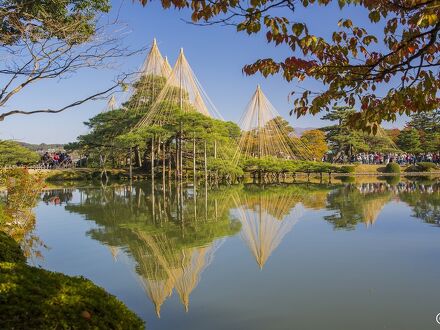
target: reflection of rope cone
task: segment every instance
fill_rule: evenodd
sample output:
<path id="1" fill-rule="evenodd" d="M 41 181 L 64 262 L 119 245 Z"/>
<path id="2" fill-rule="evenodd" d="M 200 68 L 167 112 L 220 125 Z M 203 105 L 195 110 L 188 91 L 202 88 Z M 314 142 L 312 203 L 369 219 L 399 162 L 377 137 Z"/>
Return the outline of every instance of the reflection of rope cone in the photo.
<path id="1" fill-rule="evenodd" d="M 149 265 L 145 264 L 144 270 L 146 276 L 142 275 L 141 281 L 155 307 L 157 316 L 160 317 L 160 313 L 161 307 L 164 302 L 172 293 L 173 288 L 175 287 L 179 295 L 181 301 L 187 312 L 189 307 L 189 298 L 191 293 L 197 285 L 200 279 L 201 274 L 209 265 L 212 260 L 214 253 L 222 242 L 222 240 L 217 241 L 206 247 L 198 247 L 181 250 L 174 248 L 170 241 L 163 235 L 148 235 L 138 232 L 137 235 L 146 245 L 151 254 L 150 257 L 153 258 L 153 265 Z"/>
<path id="2" fill-rule="evenodd" d="M 263 93 L 259 85 L 256 90 L 243 115 L 239 123 L 242 132 L 234 159 L 237 163 L 240 157 L 253 157 L 258 158 L 270 156 L 285 159 L 297 159 L 312 160 L 313 154 L 301 140 L 294 135 L 293 130 L 288 124 L 280 115 Z"/>
<path id="3" fill-rule="evenodd" d="M 164 87 L 149 111 L 141 120 L 137 125 L 137 127 L 153 124 L 159 124 L 169 116 L 173 116 L 179 107 L 183 112 L 198 112 L 207 116 L 221 119 L 222 118 L 197 79 L 188 62 L 182 48 L 175 65 L 170 74 Z"/>
<path id="4" fill-rule="evenodd" d="M 220 240 L 215 242 L 209 246 L 191 249 L 188 251 L 182 251 L 182 267 L 179 276 L 176 280 L 175 286 L 186 312 L 188 312 L 189 308 L 190 295 L 199 282 L 202 273 L 210 264 L 213 258 L 215 252 L 224 240 Z"/>
<path id="5" fill-rule="evenodd" d="M 147 280 L 141 277 L 141 282 L 148 295 L 152 301 L 155 307 L 155 311 L 158 318 L 160 318 L 160 313 L 161 307 L 165 300 L 172 294 L 173 284 L 173 278 L 169 278 L 165 280 L 161 280 L 157 281 L 151 280 L 152 279 Z"/>
<path id="6" fill-rule="evenodd" d="M 365 200 L 361 205 L 361 211 L 363 219 L 367 227 L 374 224 L 385 205 L 386 205 L 391 198 L 391 195 L 386 195 L 384 196 L 380 196 L 371 200 Z"/>
<path id="7" fill-rule="evenodd" d="M 239 218 L 242 224 L 241 236 L 248 246 L 255 258 L 260 269 L 262 269 L 272 253 L 278 246 L 284 237 L 293 227 L 302 215 L 303 207 L 301 204 L 289 208 L 290 212 L 289 215 L 278 218 L 271 213 L 271 209 L 277 201 L 271 201 L 268 199 L 260 198 L 260 203 L 257 205 L 244 199 L 242 203 L 236 203 L 238 211 Z M 294 195 L 294 199 L 298 198 Z"/>
<path id="8" fill-rule="evenodd" d="M 108 246 L 108 248 L 109 248 L 112 255 L 114 261 L 117 261 L 117 259 L 119 252 L 119 248 L 114 246 Z"/>

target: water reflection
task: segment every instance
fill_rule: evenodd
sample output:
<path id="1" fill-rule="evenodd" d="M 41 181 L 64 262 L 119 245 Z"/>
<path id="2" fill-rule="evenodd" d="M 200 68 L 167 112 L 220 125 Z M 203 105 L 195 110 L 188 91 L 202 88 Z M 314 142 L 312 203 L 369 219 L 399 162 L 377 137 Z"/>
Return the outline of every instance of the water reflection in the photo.
<path id="1" fill-rule="evenodd" d="M 222 242 L 222 237 L 229 236 L 238 233 L 240 229 L 240 222 L 230 220 L 229 210 L 232 206 L 229 196 L 230 190 L 212 192 L 209 196 L 196 196 L 192 189 L 180 187 L 153 195 L 147 184 L 133 187 L 116 187 L 81 191 L 81 203 L 77 205 L 66 205 L 67 210 L 81 214 L 100 225 L 99 229 L 93 229 L 88 233 L 91 237 L 104 243 L 114 251 L 122 248 L 133 256 L 137 264 L 136 271 L 144 288 L 154 305 L 158 316 L 163 303 L 175 289 L 186 311 L 189 309 L 190 295 L 197 285 L 203 272 L 210 264 L 216 251 Z"/>
<path id="2" fill-rule="evenodd" d="M 165 301 L 175 293 L 187 312 L 189 308 L 191 295 L 200 281 L 204 272 L 213 260 L 216 253 L 226 238 L 239 233 L 261 270 L 270 257 L 301 218 L 306 210 L 326 211 L 323 219 L 332 224 L 335 229 L 355 230 L 360 223 L 368 227 L 374 225 L 386 205 L 392 201 L 402 201 L 411 207 L 414 217 L 438 226 L 440 222 L 440 182 L 420 182 L 410 181 L 391 184 L 385 181 L 371 183 L 331 185 L 319 184 L 304 184 L 261 187 L 250 185 L 226 187 L 208 191 L 202 189 L 196 192 L 189 186 L 167 186 L 146 184 L 79 189 L 79 203 L 70 203 L 72 191 L 46 193 L 42 199 L 49 204 L 56 196 L 69 212 L 83 215 L 85 219 L 95 222 L 98 226 L 88 232 L 90 237 L 108 246 L 114 259 L 121 253 L 129 254 L 136 263 L 136 273 L 158 316 Z"/>
<path id="3" fill-rule="evenodd" d="M 311 189 L 311 186 L 305 185 L 288 185 L 284 186 L 267 187 L 263 190 L 254 186 L 249 186 L 236 194 L 232 195 L 234 202 L 235 212 L 242 225 L 241 237 L 246 243 L 253 255 L 260 269 L 262 269 L 272 253 L 278 246 L 284 237 L 294 226 L 302 215 L 304 208 L 304 204 L 316 207 L 321 204 L 321 206 L 325 206 L 325 195 L 317 193 L 318 189 Z M 321 191 L 328 192 L 322 185 Z M 309 204 L 310 196 L 314 197 Z"/>

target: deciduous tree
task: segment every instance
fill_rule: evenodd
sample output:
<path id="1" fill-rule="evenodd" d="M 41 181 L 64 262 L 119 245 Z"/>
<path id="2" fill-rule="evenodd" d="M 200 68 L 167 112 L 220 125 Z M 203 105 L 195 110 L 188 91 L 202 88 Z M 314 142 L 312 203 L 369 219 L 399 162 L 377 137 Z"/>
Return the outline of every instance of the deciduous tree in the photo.
<path id="1" fill-rule="evenodd" d="M 27 115 L 37 113 L 58 113 L 82 104 L 88 101 L 103 97 L 119 88 L 127 75 L 118 76 L 113 83 L 95 92 L 82 97 L 78 96 L 72 101 L 57 109 L 51 109 L 44 105 L 38 105 L 33 109 L 12 108 L 11 101 L 20 93 L 30 88 L 39 82 L 69 77 L 81 70 L 101 68 L 109 68 L 110 64 L 117 58 L 124 58 L 134 53 L 120 44 L 119 35 L 113 31 L 109 31 L 109 26 L 97 25 L 98 16 L 109 11 L 110 5 L 108 0 L 51 0 L 47 1 L 39 0 L 30 1 L 8 0 L 0 0 L 0 56 L 1 60 L 0 65 L 0 121 L 10 116 L 20 114 Z"/>
<path id="2" fill-rule="evenodd" d="M 291 51 L 288 57 L 280 60 L 264 58 L 244 67 L 244 73 L 251 75 L 258 72 L 266 76 L 280 73 L 288 81 L 296 80 L 300 82 L 308 78 L 315 79 L 323 83 L 323 89 L 318 91 L 304 90 L 296 94 L 293 111 L 299 116 L 308 113 L 316 114 L 324 110 L 328 110 L 337 103 L 352 106 L 359 105 L 361 110 L 350 114 L 349 121 L 351 126 L 375 132 L 382 120 L 395 120 L 399 114 L 407 114 L 435 109 L 439 106 L 438 90 L 440 86 L 438 69 L 440 65 L 439 56 L 440 7 L 437 0 L 339 0 L 338 4 L 341 10 L 341 17 L 337 27 L 329 26 L 332 32 L 330 38 L 313 34 L 313 29 L 305 23 L 301 17 L 295 14 L 295 9 L 303 7 L 315 15 L 319 15 L 319 7 L 333 5 L 336 1 L 326 0 L 254 0 L 250 1 L 230 0 L 161 0 L 163 7 L 191 8 L 191 21 L 197 24 L 208 25 L 217 24 L 234 25 L 237 30 L 250 34 L 264 33 L 268 42 L 277 45 L 286 45 Z M 347 18 L 348 7 L 361 7 L 368 16 L 370 23 L 365 27 L 355 21 Z M 150 0 L 139 0 L 145 6 Z M 376 32 L 378 28 L 382 30 L 380 34 Z M 312 5 L 316 11 L 311 12 Z"/>
<path id="3" fill-rule="evenodd" d="M 325 139 L 325 134 L 323 131 L 319 130 L 309 130 L 307 131 L 306 131 L 302 134 L 301 139 L 303 142 L 309 149 L 317 160 L 321 160 L 326 152 L 328 151 L 328 146 Z"/>

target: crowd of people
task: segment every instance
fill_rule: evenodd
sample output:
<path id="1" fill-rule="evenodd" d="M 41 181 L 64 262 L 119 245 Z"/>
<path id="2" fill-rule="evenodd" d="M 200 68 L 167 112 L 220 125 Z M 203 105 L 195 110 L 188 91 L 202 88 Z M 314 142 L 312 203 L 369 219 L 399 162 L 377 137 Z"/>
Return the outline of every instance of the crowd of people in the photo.
<path id="1" fill-rule="evenodd" d="M 421 154 L 401 153 L 359 153 L 350 157 L 352 158 L 346 156 L 336 160 L 336 162 L 345 163 L 359 163 L 364 164 L 385 165 L 391 162 L 399 163 L 397 164 L 401 165 L 406 165 L 415 164 L 418 162 L 431 162 L 436 164 L 440 164 L 440 153 L 425 153 Z"/>
<path id="2" fill-rule="evenodd" d="M 42 157 L 41 160 L 41 165 L 45 168 L 50 168 L 48 169 L 63 167 L 71 167 L 73 163 L 71 157 L 65 152 L 55 152 L 51 153 L 49 152 L 45 152 Z"/>

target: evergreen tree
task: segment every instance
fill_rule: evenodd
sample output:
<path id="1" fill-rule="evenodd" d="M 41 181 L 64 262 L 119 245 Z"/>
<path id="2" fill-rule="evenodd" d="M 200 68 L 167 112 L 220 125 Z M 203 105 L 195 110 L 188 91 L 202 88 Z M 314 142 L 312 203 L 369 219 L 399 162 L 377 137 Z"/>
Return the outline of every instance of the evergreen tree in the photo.
<path id="1" fill-rule="evenodd" d="M 349 120 L 356 111 L 355 109 L 348 107 L 334 107 L 333 110 L 326 114 L 322 119 L 338 122 L 337 124 L 322 128 L 326 133 L 326 138 L 329 145 L 337 159 L 341 155 L 346 155 L 350 157 L 354 154 L 360 152 L 388 152 L 396 149 L 393 142 L 389 136 L 377 133 L 376 135 L 367 133 L 359 130 L 355 130 L 350 127 Z"/>
<path id="2" fill-rule="evenodd" d="M 29 149 L 20 145 L 19 143 L 12 141 L 6 140 L 2 140 L 4 141 L 0 141 L 0 166 L 8 166 L 20 164 L 30 164 L 38 162 L 40 156 L 36 152 Z"/>
<path id="3" fill-rule="evenodd" d="M 400 149 L 404 150 L 403 151 L 416 154 L 422 152 L 421 145 L 420 137 L 419 133 L 416 129 L 412 128 L 413 129 L 406 129 L 401 132 L 398 139 L 397 143 Z"/>
<path id="4" fill-rule="evenodd" d="M 420 112 L 415 114 L 411 116 L 411 120 L 408 124 L 408 127 L 416 129 L 419 133 L 420 136 L 421 148 L 423 152 L 438 152 L 440 149 L 440 109 L 428 112 Z"/>
<path id="5" fill-rule="evenodd" d="M 440 133 L 440 109 L 435 110 L 427 112 L 420 112 L 415 114 L 411 116 L 411 120 L 408 124 L 408 126 L 417 130 L 422 131 L 426 133 Z"/>

